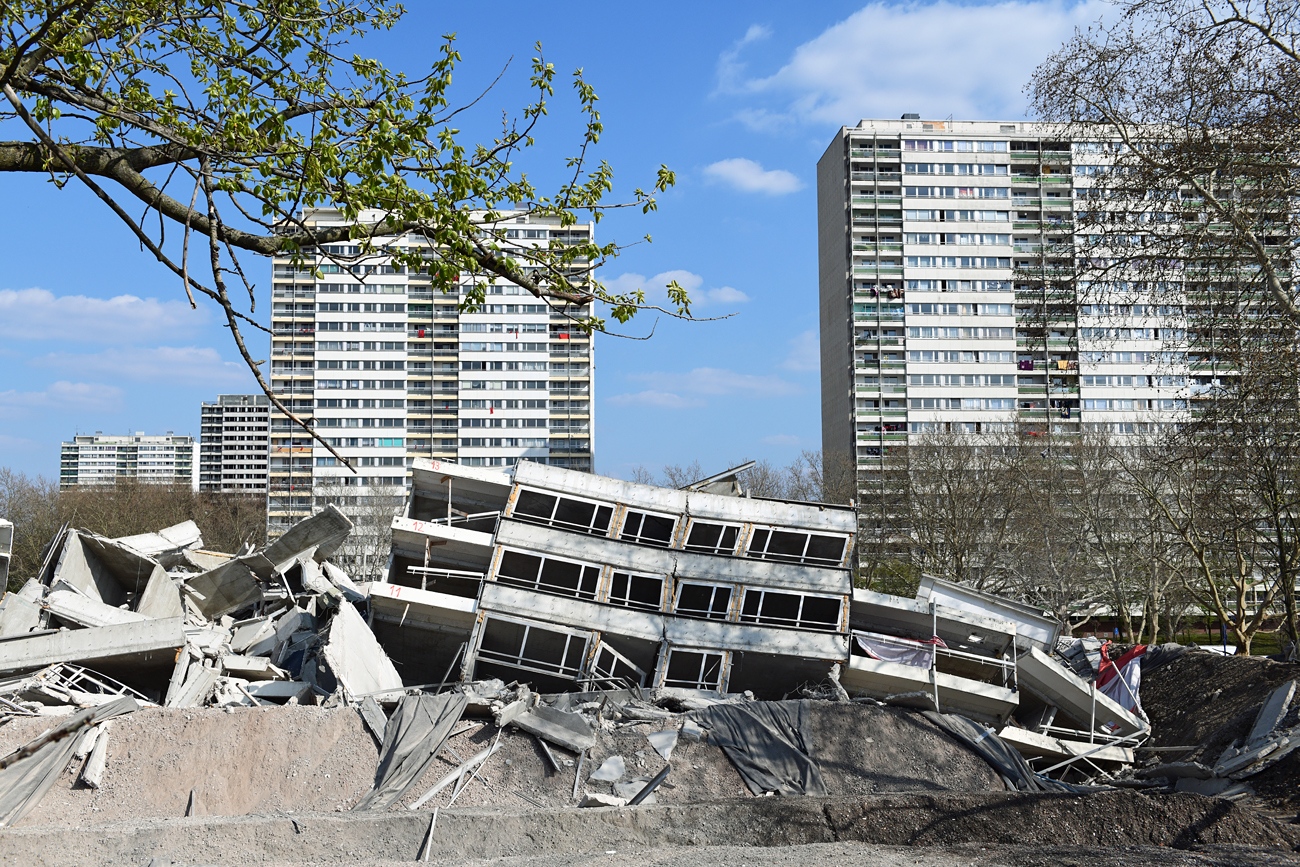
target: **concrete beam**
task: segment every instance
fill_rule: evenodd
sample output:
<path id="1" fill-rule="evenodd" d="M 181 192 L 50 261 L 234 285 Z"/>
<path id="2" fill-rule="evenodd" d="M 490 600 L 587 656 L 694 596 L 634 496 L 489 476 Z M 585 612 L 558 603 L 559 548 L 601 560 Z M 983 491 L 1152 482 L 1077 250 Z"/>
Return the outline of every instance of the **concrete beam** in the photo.
<path id="1" fill-rule="evenodd" d="M 0 641 L 0 674 L 32 671 L 60 662 L 79 663 L 113 677 L 137 689 L 160 693 L 172 672 L 178 651 L 185 645 L 184 622 L 182 618 L 169 618 L 86 629 L 62 630 Z"/>
<path id="2" fill-rule="evenodd" d="M 50 612 L 64 621 L 84 627 L 99 627 L 138 622 L 150 619 L 136 612 L 111 606 L 71 590 L 53 590 L 46 596 L 45 603 Z"/>

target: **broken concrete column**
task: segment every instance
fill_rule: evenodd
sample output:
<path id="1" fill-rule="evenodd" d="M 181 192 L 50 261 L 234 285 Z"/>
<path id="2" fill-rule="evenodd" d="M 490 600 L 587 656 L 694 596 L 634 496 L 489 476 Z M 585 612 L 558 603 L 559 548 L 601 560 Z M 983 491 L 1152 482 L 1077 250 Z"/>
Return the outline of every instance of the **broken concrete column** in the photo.
<path id="1" fill-rule="evenodd" d="M 103 775 L 106 767 L 109 732 L 112 722 L 105 722 L 98 725 L 99 733 L 81 774 L 82 781 L 91 788 L 99 789 L 102 784 Z"/>

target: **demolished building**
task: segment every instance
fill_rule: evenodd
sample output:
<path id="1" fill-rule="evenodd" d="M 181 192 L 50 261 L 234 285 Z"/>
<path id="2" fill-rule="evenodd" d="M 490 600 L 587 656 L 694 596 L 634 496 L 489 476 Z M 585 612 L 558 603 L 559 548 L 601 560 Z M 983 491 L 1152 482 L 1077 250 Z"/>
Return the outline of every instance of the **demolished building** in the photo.
<path id="1" fill-rule="evenodd" d="M 1032 607 L 927 576 L 913 600 L 853 587 L 850 561 L 858 517 L 850 507 L 739 496 L 734 482 L 717 476 L 684 490 L 667 489 L 524 462 L 505 472 L 417 459 L 408 506 L 392 523 L 392 551 L 386 580 L 360 586 L 369 601 L 370 625 L 407 683 L 442 684 L 495 677 L 528 682 L 546 692 L 624 685 L 633 688 L 679 688 L 780 698 L 807 684 L 834 678 L 848 694 L 931 711 L 963 715 L 1011 734 L 1015 746 L 1034 762 L 1129 762 L 1146 724 L 1052 658 L 1061 624 Z"/>
<path id="2" fill-rule="evenodd" d="M 347 518 L 332 505 L 301 521 L 264 549 L 228 553 L 205 550 L 193 522 L 116 540 L 66 526 L 49 543 L 36 574 L 0 602 L 0 713 L 53 715 L 129 697 L 133 707 L 260 706 L 274 704 L 355 705 L 386 750 L 408 749 L 389 739 L 386 713 L 443 720 L 425 733 L 434 752 L 449 715 L 484 714 L 578 754 L 595 744 L 607 701 L 621 718 L 662 720 L 672 710 L 814 695 L 918 709 L 977 745 L 997 731 L 1001 751 L 1019 750 L 1030 776 L 1079 763 L 1093 770 L 1130 764 L 1147 725 L 1055 655 L 1061 625 L 1038 609 L 927 576 L 912 600 L 854 587 L 852 565 L 858 514 L 849 506 L 750 497 L 737 482 L 738 468 L 677 490 L 524 462 L 505 472 L 417 459 L 409 499 L 392 521 L 392 545 L 384 580 L 359 585 L 329 559 L 353 530 Z"/>

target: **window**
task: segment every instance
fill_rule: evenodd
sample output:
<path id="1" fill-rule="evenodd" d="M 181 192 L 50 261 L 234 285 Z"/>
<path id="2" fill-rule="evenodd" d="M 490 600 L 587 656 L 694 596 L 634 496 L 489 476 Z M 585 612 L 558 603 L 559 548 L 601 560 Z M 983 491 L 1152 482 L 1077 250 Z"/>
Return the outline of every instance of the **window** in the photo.
<path id="1" fill-rule="evenodd" d="M 834 631 L 838 630 L 842 603 L 841 598 L 807 595 L 750 588 L 745 590 L 740 618 L 741 622 L 754 623 Z"/>
<path id="2" fill-rule="evenodd" d="M 637 511 L 628 509 L 625 515 L 620 538 L 626 541 L 632 541 L 662 547 L 671 547 L 675 529 L 676 519 L 673 517 Z"/>
<path id="3" fill-rule="evenodd" d="M 734 554 L 739 528 L 735 525 L 728 525 L 696 521 L 692 521 L 688 538 L 684 547 L 688 552 Z"/>
<path id="4" fill-rule="evenodd" d="M 478 656 L 480 660 L 499 663 L 531 671 L 576 679 L 580 675 L 589 637 L 587 633 L 563 631 L 552 627 L 542 627 L 515 621 L 490 617 L 486 619 Z"/>
<path id="5" fill-rule="evenodd" d="M 723 666 L 723 654 L 680 650 L 669 650 L 664 683 L 665 687 L 720 690 Z"/>
<path id="6" fill-rule="evenodd" d="M 674 612 L 681 615 L 702 617 L 717 620 L 726 620 L 730 603 L 732 588 L 729 586 L 681 582 L 678 587 L 674 608 Z"/>
<path id="7" fill-rule="evenodd" d="M 816 534 L 801 531 L 756 527 L 750 542 L 747 556 L 757 559 L 764 559 L 788 562 L 838 566 L 843 558 L 847 538 L 839 536 Z"/>
<path id="8" fill-rule="evenodd" d="M 595 535 L 605 535 L 608 531 L 613 511 L 612 506 L 524 489 L 520 489 L 512 516 L 518 518 L 561 527 Z"/>
<path id="9" fill-rule="evenodd" d="M 664 578 L 656 576 L 641 575 L 615 571 L 612 576 L 608 601 L 612 604 L 646 610 L 660 610 L 662 605 Z"/>
<path id="10" fill-rule="evenodd" d="M 497 580 L 503 583 L 579 598 L 594 600 L 597 592 L 600 569 L 596 566 L 509 550 L 504 550 L 497 573 Z"/>
<path id="11" fill-rule="evenodd" d="M 601 643 L 598 647 L 592 661 L 591 672 L 594 677 L 611 679 L 616 678 L 622 678 L 635 685 L 642 686 L 645 682 L 645 671 L 608 645 Z"/>

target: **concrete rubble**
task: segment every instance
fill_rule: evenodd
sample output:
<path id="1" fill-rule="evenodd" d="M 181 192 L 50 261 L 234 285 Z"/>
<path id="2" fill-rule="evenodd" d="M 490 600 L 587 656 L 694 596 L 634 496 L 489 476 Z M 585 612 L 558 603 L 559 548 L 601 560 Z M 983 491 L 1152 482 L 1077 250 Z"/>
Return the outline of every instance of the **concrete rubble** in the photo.
<path id="1" fill-rule="evenodd" d="M 516 729 L 537 738 L 552 773 L 573 774 L 573 801 L 595 806 L 651 801 L 662 778 L 632 777 L 622 755 L 593 766 L 589 757 L 607 733 L 650 722 L 659 728 L 642 746 L 668 761 L 675 745 L 722 737 L 714 727 L 727 720 L 726 746 L 737 751 L 751 735 L 766 744 L 747 780 L 768 792 L 817 793 L 816 760 L 767 705 L 791 698 L 888 705 L 966 721 L 951 727 L 998 746 L 989 755 L 1012 755 L 1025 791 L 1041 791 L 1039 776 L 1100 783 L 1123 776 L 1150 730 L 1138 707 L 1131 712 L 1097 688 L 1096 646 L 1060 641 L 1061 625 L 1037 608 L 927 576 L 911 600 L 854 587 L 852 565 L 858 514 L 850 507 L 748 497 L 731 471 L 677 491 L 524 462 L 505 472 L 416 459 L 410 498 L 392 521 L 392 548 L 384 580 L 358 585 L 332 557 L 353 529 L 346 515 L 329 505 L 262 549 L 228 553 L 206 550 L 193 522 L 116 540 L 68 526 L 53 539 L 39 572 L 0 603 L 0 715 L 64 715 L 98 707 L 234 708 L 301 704 L 355 707 L 381 751 L 381 768 L 404 768 L 397 777 L 378 775 L 368 808 L 395 804 L 442 749 L 460 717 L 491 718 L 498 730 Z M 1170 785 L 1201 791 L 1230 786 L 1300 746 L 1300 730 L 1279 728 L 1295 693 L 1268 702 L 1251 736 L 1211 768 L 1169 770 Z M 107 723 L 95 721 L 70 746 L 90 787 L 112 774 Z M 452 803 L 492 760 L 494 746 L 462 758 L 415 806 L 449 789 Z M 604 791 L 583 791 L 586 780 L 609 784 Z"/>

